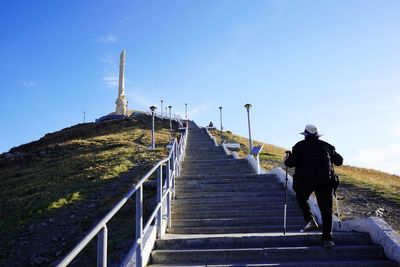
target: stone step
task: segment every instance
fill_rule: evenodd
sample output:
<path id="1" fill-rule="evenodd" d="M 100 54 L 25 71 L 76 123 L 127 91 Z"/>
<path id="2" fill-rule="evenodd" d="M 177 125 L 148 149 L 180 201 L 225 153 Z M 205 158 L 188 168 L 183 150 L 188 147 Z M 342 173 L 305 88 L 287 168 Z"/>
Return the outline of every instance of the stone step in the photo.
<path id="1" fill-rule="evenodd" d="M 274 182 L 275 182 L 279 181 L 275 178 L 275 175 L 267 174 L 260 174 L 262 175 L 254 174 L 244 174 L 246 175 L 240 174 L 224 174 L 220 175 L 189 175 L 191 176 L 182 175 L 179 177 L 177 177 L 177 180 L 199 179 L 208 179 L 213 180 L 213 179 L 217 180 L 222 179 L 232 179 L 230 180 L 236 179 L 240 179 L 245 181 L 247 179 L 251 179 L 270 180 Z"/>
<path id="2" fill-rule="evenodd" d="M 229 155 L 225 155 L 227 154 L 221 152 L 203 153 L 198 152 L 194 152 L 191 154 L 185 154 L 185 160 L 192 161 L 211 160 L 217 161 L 221 161 L 231 159 L 233 159 L 234 158 Z"/>
<path id="3" fill-rule="evenodd" d="M 228 182 L 220 183 L 222 182 L 216 183 L 198 183 L 178 181 L 175 184 L 175 191 L 183 191 L 190 192 L 195 191 L 199 192 L 208 191 L 212 192 L 217 191 L 240 191 L 241 188 L 243 191 L 260 190 L 264 191 L 267 197 L 268 191 L 275 191 L 279 192 L 284 195 L 285 189 L 282 184 L 277 184 L 266 182 L 262 183 L 258 182 L 252 182 L 244 184 L 242 183 L 234 183 Z M 292 195 L 289 191 L 287 195 Z"/>
<path id="4" fill-rule="evenodd" d="M 191 141 L 189 140 L 186 147 L 187 151 L 190 151 L 190 149 L 204 149 L 208 148 L 220 151 L 224 151 L 223 147 L 221 146 L 215 146 L 214 142 L 210 139 L 206 140 L 202 140 L 204 141 L 199 140 L 195 140 Z"/>
<path id="5" fill-rule="evenodd" d="M 195 155 L 185 156 L 185 160 L 195 161 L 210 160 L 218 160 L 233 159 L 233 156 L 229 155 L 217 154 L 213 154 L 215 155 Z"/>
<path id="6" fill-rule="evenodd" d="M 172 202 L 172 210 L 175 211 L 186 212 L 190 212 L 215 211 L 215 212 L 224 210 L 235 211 L 247 210 L 254 211 L 272 211 L 282 209 L 284 209 L 284 202 L 239 202 L 228 203 L 222 202 L 218 203 L 207 203 L 187 202 L 182 201 L 178 202 Z M 293 199 L 292 201 L 288 202 L 287 207 L 288 210 L 297 210 L 299 209 L 296 201 Z"/>
<path id="7" fill-rule="evenodd" d="M 224 151 L 211 148 L 210 148 L 206 150 L 198 149 L 190 149 L 186 150 L 185 155 L 187 155 L 190 157 L 205 157 L 206 160 L 209 157 L 221 156 L 225 156 L 226 158 L 227 154 Z"/>
<path id="8" fill-rule="evenodd" d="M 190 156 L 191 157 L 187 156 L 185 158 L 186 160 L 197 161 L 201 161 L 206 159 L 217 160 L 223 160 L 231 158 L 234 158 L 231 156 L 222 155 L 218 156 L 213 156 L 207 155 L 209 156 L 198 156 L 194 157 Z"/>
<path id="9" fill-rule="evenodd" d="M 260 187 L 258 188 L 266 189 L 270 188 L 271 189 L 284 190 L 284 184 L 266 180 L 263 181 L 258 179 L 250 179 L 246 180 L 234 179 L 206 179 L 208 178 L 202 179 L 186 179 L 184 180 L 178 177 L 175 182 L 175 188 L 183 188 L 189 190 L 192 188 L 195 189 L 214 189 L 219 187 L 223 187 L 227 189 L 233 189 L 242 187 L 243 188 L 255 188 Z"/>
<path id="10" fill-rule="evenodd" d="M 181 264 L 152 264 L 147 266 L 156 267 L 165 267 L 169 266 L 172 267 L 244 267 L 242 266 L 251 267 L 267 267 L 271 266 L 288 267 L 395 267 L 399 265 L 389 260 L 346 260 L 316 261 L 296 261 L 289 262 L 263 261 L 260 263 L 234 263 L 212 264 L 189 263 Z"/>
<path id="11" fill-rule="evenodd" d="M 214 141 L 206 134 L 202 135 L 204 134 L 197 134 L 193 135 L 192 133 L 192 137 L 190 137 L 188 136 L 189 141 L 191 141 L 192 142 L 187 144 L 194 144 L 198 142 L 209 142 L 214 144 Z"/>
<path id="12" fill-rule="evenodd" d="M 211 190 L 212 189 L 198 190 L 176 190 L 175 195 L 176 199 L 182 199 L 195 198 L 199 199 L 208 198 L 214 198 L 221 197 L 225 198 L 234 197 L 254 197 L 258 196 L 262 197 L 263 196 L 272 197 L 276 196 L 283 197 L 284 195 L 284 190 L 270 190 L 255 188 L 245 189 L 239 190 L 241 189 L 234 189 L 224 190 L 224 188 L 219 189 L 218 188 Z"/>
<path id="13" fill-rule="evenodd" d="M 207 166 L 188 166 L 184 165 L 182 166 L 182 170 L 186 172 L 199 172 L 206 171 L 204 172 L 211 171 L 222 171 L 226 172 L 230 171 L 234 174 L 236 170 L 248 169 L 250 170 L 251 169 L 250 165 L 242 163 L 238 163 L 240 164 L 221 166 L 215 166 L 211 165 Z"/>
<path id="14" fill-rule="evenodd" d="M 269 217 L 251 217 L 243 218 L 239 217 L 233 218 L 218 218 L 196 219 L 177 219 L 172 218 L 172 224 L 174 228 L 183 227 L 226 227 L 255 226 L 272 225 L 276 225 L 283 224 L 283 216 L 275 217 L 267 216 Z M 305 221 L 302 216 L 288 216 L 287 223 L 299 225 Z"/>
<path id="15" fill-rule="evenodd" d="M 284 184 L 279 182 L 275 179 L 268 179 L 270 178 L 265 179 L 256 177 L 252 178 L 246 177 L 247 173 L 243 175 L 238 175 L 238 178 L 224 178 L 216 176 L 212 177 L 211 176 L 188 175 L 176 177 L 176 183 L 196 185 L 197 184 L 202 185 L 206 185 L 208 184 L 212 186 L 218 186 L 214 184 L 230 184 L 235 185 L 258 184 L 268 184 L 278 186 L 284 186 Z"/>
<path id="16" fill-rule="evenodd" d="M 183 212 L 178 209 L 173 210 L 172 214 L 172 218 L 177 219 L 202 219 L 225 218 L 247 218 L 249 217 L 256 218 L 268 216 L 275 217 L 281 216 L 283 219 L 283 215 L 284 211 L 282 207 L 281 209 L 255 210 L 228 210 L 224 209 L 220 210 L 205 211 L 187 212 Z M 287 216 L 302 216 L 302 214 L 298 208 L 293 208 L 287 211 Z"/>
<path id="17" fill-rule="evenodd" d="M 212 191 L 225 190 L 230 190 L 234 191 L 239 190 L 244 190 L 258 188 L 258 189 L 271 190 L 271 189 L 278 190 L 284 190 L 283 185 L 275 183 L 254 181 L 245 183 L 232 183 L 228 182 L 222 183 L 202 183 L 192 182 L 176 181 L 175 188 L 176 191 L 186 190 L 190 191 L 191 190 L 208 190 Z"/>
<path id="18" fill-rule="evenodd" d="M 212 153 L 219 154 L 217 153 L 224 154 L 225 154 L 224 150 L 214 146 L 203 144 L 202 145 L 196 146 L 187 147 L 185 153 L 189 155 L 193 153 L 210 154 L 214 154 Z"/>
<path id="19" fill-rule="evenodd" d="M 217 161 L 222 160 L 226 160 L 228 156 L 224 152 L 216 151 L 210 151 L 206 153 L 201 151 L 194 151 L 191 153 L 185 153 L 189 159 L 199 160 L 215 160 Z"/>
<path id="20" fill-rule="evenodd" d="M 220 234 L 243 233 L 275 233 L 283 231 L 283 222 L 279 225 L 275 225 L 253 226 L 242 226 L 224 227 L 218 226 L 220 227 L 176 227 L 172 226 L 172 228 L 168 229 L 167 228 L 167 232 L 173 234 Z M 299 232 L 304 226 L 304 224 L 299 224 L 295 225 L 287 223 L 287 231 Z"/>
<path id="21" fill-rule="evenodd" d="M 219 190 L 225 190 L 229 191 L 231 190 L 235 191 L 238 189 L 242 188 L 243 190 L 259 188 L 257 189 L 262 190 L 280 190 L 285 192 L 285 188 L 283 184 L 270 182 L 270 181 L 261 181 L 253 179 L 248 181 L 244 183 L 238 180 L 216 180 L 209 182 L 210 181 L 192 180 L 186 180 L 179 180 L 179 179 L 175 181 L 175 189 L 178 190 L 208 190 L 212 191 Z M 289 192 L 288 190 L 288 194 L 292 194 Z"/>
<path id="22" fill-rule="evenodd" d="M 215 235 L 193 235 L 172 235 L 168 234 L 162 239 L 158 239 L 156 242 L 156 249 L 197 249 L 204 248 L 208 249 L 231 248 L 243 248 L 266 247 L 279 247 L 302 246 L 316 246 L 321 245 L 321 233 L 288 233 L 287 235 L 283 235 L 283 233 L 277 233 L 273 235 L 269 234 L 256 234 L 239 235 L 235 234 L 214 236 Z M 353 244 L 354 245 L 371 244 L 371 241 L 369 235 L 364 233 L 340 232 L 333 232 L 336 246 Z"/>
<path id="23" fill-rule="evenodd" d="M 243 185 L 243 186 L 248 184 L 252 185 L 263 184 L 274 186 L 278 186 L 283 187 L 284 185 L 283 183 L 279 183 L 275 180 L 270 179 L 250 178 L 213 178 L 205 176 L 204 177 L 200 177 L 196 175 L 190 176 L 191 175 L 183 177 L 181 176 L 176 178 L 176 184 L 187 185 L 197 185 L 202 186 L 207 185 L 214 186 L 218 186 L 218 184 L 222 184 L 236 186 Z"/>
<path id="24" fill-rule="evenodd" d="M 214 145 L 215 147 L 214 141 L 207 135 L 198 135 L 196 136 L 192 136 L 192 138 L 189 137 L 188 140 L 189 140 L 188 145 L 193 145 L 199 143 L 209 143 Z"/>
<path id="25" fill-rule="evenodd" d="M 226 155 L 224 150 L 223 149 L 219 147 L 205 145 L 207 146 L 205 149 L 204 145 L 198 145 L 200 146 L 187 147 L 186 151 L 184 152 L 189 155 L 190 155 L 193 153 L 197 153 L 205 155 L 210 154 L 219 154 Z"/>
<path id="26" fill-rule="evenodd" d="M 221 169 L 209 170 L 205 169 L 203 170 L 182 170 L 182 175 L 196 175 L 200 174 L 209 175 L 215 175 L 231 173 L 233 172 L 237 174 L 248 174 L 253 172 L 251 168 L 236 168 L 234 169 Z"/>
<path id="27" fill-rule="evenodd" d="M 193 144 L 187 145 L 186 150 L 187 153 L 196 152 L 208 153 L 209 152 L 218 152 L 226 154 L 223 148 L 219 146 L 215 146 L 213 142 L 211 141 L 207 141 L 209 142 L 200 142 Z"/>
<path id="28" fill-rule="evenodd" d="M 209 148 L 208 150 L 194 149 L 186 150 L 185 155 L 187 155 L 190 157 L 197 157 L 201 156 L 201 157 L 220 156 L 227 156 L 227 154 L 222 150 L 215 149 L 213 148 Z"/>
<path id="29" fill-rule="evenodd" d="M 196 198 L 183 198 L 178 196 L 173 200 L 172 205 L 178 205 L 197 204 L 201 205 L 206 204 L 212 204 L 225 203 L 228 208 L 229 204 L 236 204 L 234 205 L 243 204 L 262 204 L 266 205 L 271 203 L 282 204 L 283 206 L 284 200 L 284 195 L 281 196 L 245 196 L 223 197 L 218 197 L 200 198 L 202 199 Z M 296 198 L 293 196 L 289 196 L 287 200 L 290 202 L 296 202 Z"/>
<path id="30" fill-rule="evenodd" d="M 223 167 L 230 166 L 245 165 L 249 165 L 248 161 L 247 160 L 235 159 L 225 159 L 227 160 L 213 161 L 200 161 L 195 162 L 191 161 L 184 161 L 183 166 L 187 168 L 194 167 Z"/>
<path id="31" fill-rule="evenodd" d="M 209 170 L 218 171 L 220 170 L 225 171 L 231 171 L 233 175 L 235 170 L 248 169 L 252 169 L 250 165 L 248 164 L 243 163 L 239 163 L 237 164 L 231 165 L 227 164 L 226 166 L 219 166 L 207 165 L 209 166 L 195 165 L 190 166 L 184 165 L 182 166 L 182 170 L 189 171 L 189 172 L 194 171 L 198 172 L 199 171 L 211 171 Z"/>
<path id="32" fill-rule="evenodd" d="M 382 259 L 383 255 L 382 249 L 378 246 L 372 245 L 351 245 L 347 246 L 338 246 L 333 249 L 325 249 L 321 246 L 297 247 L 278 247 L 256 248 L 221 249 L 198 249 L 176 250 L 154 250 L 151 255 L 153 263 L 165 263 L 170 264 L 181 263 L 201 263 L 212 264 L 231 262 L 238 262 L 255 263 L 261 261 L 272 261 L 276 260 L 281 261 L 304 261 L 317 260 L 321 261 L 336 260 L 355 260 Z"/>
<path id="33" fill-rule="evenodd" d="M 200 142 L 196 141 L 191 143 L 189 142 L 186 148 L 186 151 L 191 152 L 189 151 L 196 150 L 203 150 L 205 153 L 207 149 L 208 149 L 216 151 L 224 152 L 224 150 L 222 146 L 215 146 L 214 142 L 210 140 L 206 141 L 202 141 Z"/>

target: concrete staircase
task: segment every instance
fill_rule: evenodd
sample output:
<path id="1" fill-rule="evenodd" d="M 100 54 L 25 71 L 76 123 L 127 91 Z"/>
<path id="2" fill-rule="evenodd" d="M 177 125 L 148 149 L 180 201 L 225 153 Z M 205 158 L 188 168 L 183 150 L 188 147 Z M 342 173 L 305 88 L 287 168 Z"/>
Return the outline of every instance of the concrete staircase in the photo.
<path id="1" fill-rule="evenodd" d="M 360 233 L 333 233 L 337 247 L 329 250 L 322 248 L 320 232 L 304 233 L 298 232 L 304 225 L 304 221 L 293 196 L 288 196 L 287 227 L 288 233 L 283 235 L 283 220 L 284 186 L 278 183 L 274 175 L 255 175 L 246 160 L 236 160 L 226 155 L 221 147 L 216 147 L 205 131 L 191 122 L 189 126 L 188 146 L 181 176 L 177 178 L 175 190 L 176 196 L 172 204 L 172 227 L 162 239 L 156 241 L 156 245 L 151 254 L 151 266 L 352 266 L 398 266 L 394 262 L 384 259 L 382 247 L 372 244 L 368 235 Z"/>

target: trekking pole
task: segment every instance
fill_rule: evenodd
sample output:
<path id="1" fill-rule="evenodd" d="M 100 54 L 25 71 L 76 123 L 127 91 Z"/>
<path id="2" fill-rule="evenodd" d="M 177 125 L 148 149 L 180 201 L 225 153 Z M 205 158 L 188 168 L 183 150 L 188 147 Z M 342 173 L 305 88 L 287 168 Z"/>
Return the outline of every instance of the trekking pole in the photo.
<path id="1" fill-rule="evenodd" d="M 286 235 L 286 223 L 287 207 L 287 192 L 288 176 L 288 168 L 289 167 L 285 166 L 285 195 L 284 212 L 284 221 L 283 234 Z M 289 155 L 290 151 L 286 151 L 286 159 Z"/>

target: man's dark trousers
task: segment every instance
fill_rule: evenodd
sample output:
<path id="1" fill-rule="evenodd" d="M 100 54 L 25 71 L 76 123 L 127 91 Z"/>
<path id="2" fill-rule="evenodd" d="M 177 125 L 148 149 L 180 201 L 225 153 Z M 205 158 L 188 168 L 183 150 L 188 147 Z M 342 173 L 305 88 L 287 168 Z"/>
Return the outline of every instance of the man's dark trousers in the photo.
<path id="1" fill-rule="evenodd" d="M 316 182 L 311 182 L 303 183 L 296 191 L 296 196 L 298 204 L 302 211 L 305 221 L 308 222 L 314 219 L 314 217 L 310 211 L 310 207 L 307 201 L 312 193 L 315 192 L 316 197 L 319 208 L 321 212 L 322 220 L 322 241 L 333 240 L 332 235 L 332 188 L 330 185 L 314 183 Z"/>

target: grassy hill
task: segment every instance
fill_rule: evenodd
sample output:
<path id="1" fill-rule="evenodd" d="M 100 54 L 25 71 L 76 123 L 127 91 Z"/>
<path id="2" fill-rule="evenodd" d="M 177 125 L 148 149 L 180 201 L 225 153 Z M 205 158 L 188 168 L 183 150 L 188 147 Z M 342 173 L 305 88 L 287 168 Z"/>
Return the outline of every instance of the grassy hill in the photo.
<path id="1" fill-rule="evenodd" d="M 381 216 L 397 230 L 400 230 L 400 223 L 398 219 L 400 212 L 400 177 L 398 176 L 374 170 L 344 165 L 335 169 L 339 175 L 341 182 L 338 194 L 339 204 L 342 219 L 369 216 Z M 265 169 L 269 170 L 277 166 L 283 167 L 283 160 L 287 149 L 256 141 L 254 141 L 254 145 L 265 145 L 260 155 L 260 163 Z M 216 137 L 217 141 L 235 142 L 240 144 L 240 148 L 237 152 L 243 158 L 249 151 L 248 139 L 235 135 L 228 131 L 222 133 L 216 129 L 210 132 Z M 345 159 L 347 155 L 343 155 Z M 288 171 L 293 172 L 293 170 Z"/>
<path id="2" fill-rule="evenodd" d="M 96 221 L 106 214 L 153 164 L 167 156 L 166 146 L 170 141 L 169 121 L 156 120 L 156 150 L 148 150 L 151 140 L 151 116 L 142 115 L 138 117 L 119 121 L 110 121 L 99 123 L 79 124 L 45 136 L 37 141 L 14 148 L 0 156 L 0 237 L 0 266 L 49 265 L 64 255 Z M 110 230 L 111 248 L 134 236 L 134 211 L 132 203 L 127 209 L 121 211 L 122 215 L 116 218 Z M 132 222 L 130 231 L 119 229 L 122 222 L 128 219 Z M 150 185 L 144 198 L 151 198 L 154 191 Z"/>
<path id="3" fill-rule="evenodd" d="M 168 151 L 165 147 L 170 140 L 169 121 L 156 120 L 156 150 L 149 150 L 151 135 L 151 118 L 145 115 L 120 121 L 80 124 L 46 135 L 37 141 L 14 148 L 0 156 L 0 266 L 49 266 L 66 254 L 95 223 L 105 215 L 154 163 L 167 156 Z M 377 215 L 381 216 L 397 229 L 400 229 L 398 218 L 400 211 L 400 177 L 377 171 L 347 166 L 337 168 L 342 182 L 339 195 L 343 218 Z M 112 259 L 119 259 L 127 250 L 134 239 L 134 200 L 130 200 L 127 204 L 109 224 L 109 255 Z M 267 169 L 282 165 L 285 149 L 265 143 L 260 157 L 262 166 Z M 248 139 L 227 132 L 212 131 L 218 140 L 234 141 L 242 144 L 238 155 L 245 156 L 248 151 Z M 144 186 L 144 197 L 149 206 L 145 206 L 145 214 L 149 212 L 153 201 L 155 190 L 154 183 L 150 182 Z M 96 242 L 92 242 L 92 246 L 85 253 L 85 258 L 93 260 Z M 78 259 L 78 266 L 91 266 L 95 263 L 82 259 Z"/>

